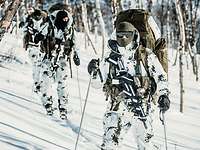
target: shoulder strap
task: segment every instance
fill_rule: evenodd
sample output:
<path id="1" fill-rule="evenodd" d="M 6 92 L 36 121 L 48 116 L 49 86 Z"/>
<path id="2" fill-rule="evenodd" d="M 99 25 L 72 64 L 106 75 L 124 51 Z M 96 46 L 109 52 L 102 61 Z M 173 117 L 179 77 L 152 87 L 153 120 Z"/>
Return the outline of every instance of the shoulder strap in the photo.
<path id="1" fill-rule="evenodd" d="M 148 55 L 146 49 L 146 48 L 141 45 L 140 45 L 138 49 L 137 49 L 134 58 L 135 56 L 135 60 L 137 60 L 137 62 L 141 61 L 146 71 L 148 76 L 150 77 L 150 74 L 148 68 L 147 55 Z"/>

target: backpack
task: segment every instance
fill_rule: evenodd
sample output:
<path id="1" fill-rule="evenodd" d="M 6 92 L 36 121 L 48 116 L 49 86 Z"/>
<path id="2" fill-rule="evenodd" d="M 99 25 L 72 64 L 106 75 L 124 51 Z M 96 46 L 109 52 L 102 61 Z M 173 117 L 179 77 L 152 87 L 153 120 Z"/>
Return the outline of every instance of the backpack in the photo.
<path id="1" fill-rule="evenodd" d="M 65 4 L 59 3 L 57 3 L 53 5 L 49 8 L 48 12 L 49 10 L 49 13 L 53 13 L 54 11 L 61 10 L 65 10 L 69 12 L 71 12 L 70 6 Z"/>
<path id="2" fill-rule="evenodd" d="M 148 22 L 148 17 L 149 19 L 150 15 L 146 10 L 140 9 L 128 9 L 130 10 L 122 11 L 118 14 L 115 22 L 115 26 L 121 22 L 125 21 L 130 23 L 134 25 L 135 28 L 139 31 L 140 35 L 140 42 L 143 46 L 143 47 L 151 49 L 155 54 L 160 62 L 165 72 L 168 73 L 168 54 L 166 48 L 166 42 L 164 38 L 160 38 L 156 40 L 155 36 Z M 138 49 L 137 51 L 139 57 L 136 57 L 141 59 L 145 67 L 147 66 L 146 62 L 147 63 L 146 59 L 147 53 L 143 50 L 145 49 Z"/>

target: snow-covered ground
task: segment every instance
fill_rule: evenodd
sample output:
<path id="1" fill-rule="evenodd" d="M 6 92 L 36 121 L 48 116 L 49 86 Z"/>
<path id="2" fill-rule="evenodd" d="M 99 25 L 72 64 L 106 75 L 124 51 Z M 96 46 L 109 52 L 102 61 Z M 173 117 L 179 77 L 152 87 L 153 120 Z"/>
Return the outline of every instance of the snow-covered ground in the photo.
<path id="1" fill-rule="evenodd" d="M 32 87 L 31 66 L 26 53 L 22 48 L 21 36 L 7 35 L 0 44 L 0 54 L 10 53 L 16 56 L 16 61 L 0 63 L 0 142 L 1 150 L 74 150 L 76 140 L 80 122 L 81 112 L 85 99 L 89 81 L 89 77 L 87 71 L 87 65 L 91 58 L 96 57 L 90 45 L 85 49 L 84 37 L 81 33 L 79 36 L 79 43 L 81 58 L 81 65 L 77 68 L 73 65 L 73 78 L 69 80 L 69 86 L 70 96 L 68 121 L 64 121 L 60 119 L 57 111 L 55 111 L 55 115 L 52 117 L 47 116 L 39 98 L 32 91 Z M 184 100 L 184 114 L 179 113 L 179 82 L 178 75 L 179 71 L 177 66 L 172 67 L 173 60 L 170 56 L 169 80 L 169 84 L 171 91 L 171 108 L 166 114 L 168 149 L 171 150 L 200 150 L 200 119 L 199 115 L 200 111 L 200 103 L 199 99 L 200 95 L 200 84 L 194 80 L 194 77 L 190 70 L 185 69 L 184 80 L 185 91 Z M 88 101 L 79 141 L 78 150 L 100 150 L 99 146 L 101 145 L 103 132 L 102 125 L 102 119 L 106 106 L 106 102 L 103 94 L 100 89 L 95 89 L 91 87 L 89 92 Z M 154 141 L 156 145 L 164 150 L 164 136 L 163 127 L 159 119 L 158 112 L 155 121 L 155 125 L 156 131 Z M 131 130 L 124 139 L 122 150 L 133 150 L 137 148 Z M 81 104 L 78 88 L 78 81 L 80 81 L 81 95 Z M 56 108 L 57 102 L 55 101 L 54 105 Z"/>

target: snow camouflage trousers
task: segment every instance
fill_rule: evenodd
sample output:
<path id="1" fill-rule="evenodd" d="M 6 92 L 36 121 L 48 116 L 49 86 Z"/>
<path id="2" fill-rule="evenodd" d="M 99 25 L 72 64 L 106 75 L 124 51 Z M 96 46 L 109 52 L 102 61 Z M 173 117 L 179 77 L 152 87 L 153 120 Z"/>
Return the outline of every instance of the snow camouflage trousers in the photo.
<path id="1" fill-rule="evenodd" d="M 120 149 L 123 139 L 126 134 L 129 130 L 130 128 L 134 129 L 131 131 L 133 131 L 134 138 L 130 138 L 133 140 L 135 137 L 135 140 L 137 144 L 138 150 L 157 150 L 151 142 L 151 138 L 154 134 L 153 129 L 153 119 L 154 111 L 153 109 L 151 110 L 146 122 L 147 128 L 145 128 L 143 122 L 136 116 L 131 112 L 128 111 L 127 108 L 123 102 L 123 99 L 119 97 L 119 98 L 116 99 L 116 103 L 114 104 L 118 107 L 113 107 L 113 103 L 111 108 L 111 99 L 106 112 L 104 115 L 103 122 L 103 126 L 104 132 L 103 139 L 102 150 L 116 150 Z M 114 110 L 112 109 L 115 108 Z"/>
<path id="2" fill-rule="evenodd" d="M 31 60 L 32 66 L 32 76 L 34 83 L 33 87 L 33 91 L 34 91 L 38 90 L 35 88 L 39 85 L 40 81 L 41 73 L 42 60 L 44 56 L 44 54 L 40 52 L 40 48 L 35 46 L 28 46 L 27 50 L 28 52 L 29 59 Z"/>
<path id="3" fill-rule="evenodd" d="M 46 59 L 43 61 L 42 66 L 42 73 L 40 85 L 41 98 L 43 106 L 50 104 L 51 106 L 53 103 L 52 96 L 52 80 L 54 80 L 57 84 L 57 89 L 58 105 L 59 109 L 63 109 L 67 110 L 68 96 L 67 78 L 68 74 L 67 72 L 68 68 L 66 59 L 62 57 L 58 58 L 58 59 L 56 67 L 50 60 Z"/>

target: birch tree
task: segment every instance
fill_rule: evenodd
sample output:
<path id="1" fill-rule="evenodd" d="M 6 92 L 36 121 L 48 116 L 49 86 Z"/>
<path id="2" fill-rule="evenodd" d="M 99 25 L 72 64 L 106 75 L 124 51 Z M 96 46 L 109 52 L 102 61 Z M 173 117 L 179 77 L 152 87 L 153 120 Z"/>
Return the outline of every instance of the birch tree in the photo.
<path id="1" fill-rule="evenodd" d="M 5 2 L 5 0 L 0 0 L 0 5 L 4 4 Z"/>
<path id="2" fill-rule="evenodd" d="M 69 4 L 68 0 L 64 0 L 64 4 Z"/>
<path id="3" fill-rule="evenodd" d="M 136 2 L 136 8 L 139 9 L 143 9 L 143 4 L 142 0 L 135 0 Z"/>
<path id="4" fill-rule="evenodd" d="M 116 19 L 118 13 L 123 10 L 122 5 L 122 1 L 120 0 L 111 0 L 111 4 L 112 18 L 113 30 L 114 28 L 114 23 Z"/>
<path id="5" fill-rule="evenodd" d="M 164 0 L 162 0 L 161 3 L 161 21 L 160 19 L 161 27 L 161 35 L 163 38 L 164 32 Z"/>
<path id="6" fill-rule="evenodd" d="M 84 29 L 86 37 L 89 41 L 90 42 L 95 53 L 96 55 L 97 53 L 96 49 L 91 39 L 89 31 L 88 23 L 87 19 L 88 21 L 87 17 L 87 13 L 86 2 L 83 0 L 82 3 L 82 8 L 81 6 L 82 10 L 82 20 L 84 25 Z"/>
<path id="7" fill-rule="evenodd" d="M 101 28 L 102 40 L 102 55 L 101 57 L 103 60 L 105 48 L 105 40 L 106 34 L 105 25 L 102 15 L 100 5 L 100 1 L 98 0 L 96 0 L 96 5 L 97 13 L 97 17 L 100 23 Z"/>
<path id="8" fill-rule="evenodd" d="M 153 1 L 152 0 L 147 0 L 147 9 L 150 13 L 152 9 Z"/>
<path id="9" fill-rule="evenodd" d="M 183 112 L 183 101 L 184 103 L 183 98 L 184 93 L 183 78 L 183 54 L 185 50 L 185 44 L 186 40 L 185 35 L 185 30 L 183 18 L 180 6 L 180 1 L 178 0 L 176 0 L 176 9 L 178 16 L 179 25 L 180 31 L 180 41 L 179 56 L 179 74 L 180 90 L 180 112 L 184 113 Z"/>
<path id="10" fill-rule="evenodd" d="M 13 1 L 8 7 L 6 11 L 4 16 L 3 17 L 0 22 L 0 42 L 2 38 L 3 37 L 5 32 L 7 32 L 9 28 L 16 13 L 19 6 L 20 6 L 21 0 L 13 0 Z"/>

